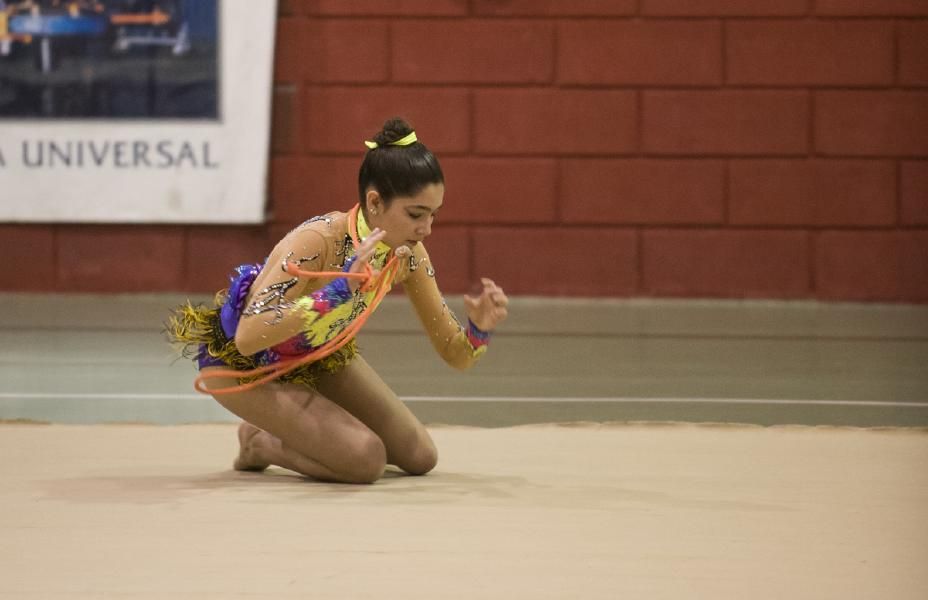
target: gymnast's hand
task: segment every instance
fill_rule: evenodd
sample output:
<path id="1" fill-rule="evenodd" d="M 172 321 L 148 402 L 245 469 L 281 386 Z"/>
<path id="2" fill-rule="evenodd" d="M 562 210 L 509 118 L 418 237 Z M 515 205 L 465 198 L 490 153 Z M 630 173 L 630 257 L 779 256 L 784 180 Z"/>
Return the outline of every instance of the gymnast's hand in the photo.
<path id="1" fill-rule="evenodd" d="M 482 290 L 478 296 L 464 295 L 464 301 L 468 317 L 476 327 L 483 331 L 490 331 L 496 328 L 507 316 L 508 299 L 502 289 L 489 278 L 481 278 Z"/>
<path id="2" fill-rule="evenodd" d="M 353 273 L 363 273 L 364 267 L 369 261 L 374 254 L 377 245 L 387 233 L 379 228 L 375 228 L 362 242 L 354 255 L 348 260 L 352 262 L 346 272 Z M 362 281 L 354 278 L 347 278 L 349 287 L 353 292 L 361 285 Z M 375 278 L 378 272 L 374 272 Z"/>

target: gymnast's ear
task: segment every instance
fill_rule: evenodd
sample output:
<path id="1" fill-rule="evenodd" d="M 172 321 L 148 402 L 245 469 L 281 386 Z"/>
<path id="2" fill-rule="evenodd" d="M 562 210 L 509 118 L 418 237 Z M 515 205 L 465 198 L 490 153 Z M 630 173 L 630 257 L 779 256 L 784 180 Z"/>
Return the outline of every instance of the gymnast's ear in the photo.
<path id="1" fill-rule="evenodd" d="M 365 195 L 365 206 L 369 214 L 377 215 L 385 210 L 385 206 L 382 198 L 377 190 L 373 188 L 369 188 Z"/>

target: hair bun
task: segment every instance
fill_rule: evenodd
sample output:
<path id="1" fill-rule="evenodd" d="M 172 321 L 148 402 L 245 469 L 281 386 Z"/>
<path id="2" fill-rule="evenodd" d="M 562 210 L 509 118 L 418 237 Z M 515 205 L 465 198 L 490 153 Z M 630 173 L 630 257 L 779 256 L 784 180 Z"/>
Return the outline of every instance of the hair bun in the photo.
<path id="1" fill-rule="evenodd" d="M 424 143 L 419 142 L 412 126 L 401 118 L 396 117 L 386 120 L 381 131 L 370 140 L 365 140 L 365 146 L 370 150 L 365 152 L 358 176 L 359 202 L 367 210 L 367 194 L 372 190 L 377 191 L 385 203 L 389 203 L 396 197 L 413 197 L 430 184 L 439 184 L 444 182 L 444 177 L 437 159 Z"/>
<path id="2" fill-rule="evenodd" d="M 373 141 L 380 146 L 385 146 L 403 138 L 413 132 L 412 126 L 400 117 L 394 117 L 385 122 L 381 131 L 373 137 Z"/>

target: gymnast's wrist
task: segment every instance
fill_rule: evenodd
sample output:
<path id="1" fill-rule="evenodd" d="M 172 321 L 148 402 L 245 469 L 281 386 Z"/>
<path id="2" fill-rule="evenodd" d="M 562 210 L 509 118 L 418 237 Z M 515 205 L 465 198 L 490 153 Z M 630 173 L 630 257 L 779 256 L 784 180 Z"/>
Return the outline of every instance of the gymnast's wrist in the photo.
<path id="1" fill-rule="evenodd" d="M 490 340 L 491 334 L 491 330 L 482 330 L 468 317 L 468 324 L 466 329 L 466 333 L 469 343 L 475 348 L 488 345 Z"/>

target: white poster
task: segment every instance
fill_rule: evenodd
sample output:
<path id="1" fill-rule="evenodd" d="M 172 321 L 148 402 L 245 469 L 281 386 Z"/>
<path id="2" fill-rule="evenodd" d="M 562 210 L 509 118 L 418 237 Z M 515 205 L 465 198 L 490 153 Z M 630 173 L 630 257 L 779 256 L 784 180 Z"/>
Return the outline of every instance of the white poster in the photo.
<path id="1" fill-rule="evenodd" d="M 0 0 L 0 222 L 221 223 L 258 223 L 264 221 L 276 5 L 273 1 L 248 2 L 237 0 L 11 0 Z"/>

